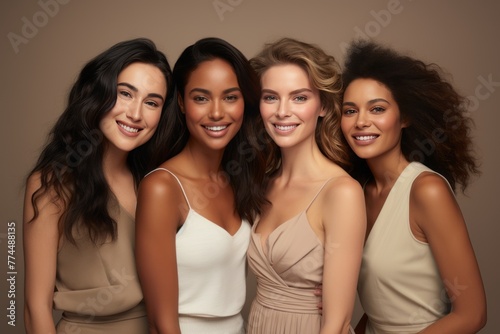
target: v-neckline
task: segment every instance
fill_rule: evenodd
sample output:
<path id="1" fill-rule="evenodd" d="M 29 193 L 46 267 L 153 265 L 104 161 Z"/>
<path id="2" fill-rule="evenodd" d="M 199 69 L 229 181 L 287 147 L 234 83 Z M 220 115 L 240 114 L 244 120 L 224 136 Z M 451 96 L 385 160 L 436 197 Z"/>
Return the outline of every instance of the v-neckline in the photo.
<path id="1" fill-rule="evenodd" d="M 370 231 L 365 241 L 365 248 L 369 241 L 376 227 L 377 226 L 381 224 L 377 224 L 381 215 L 386 209 L 386 205 L 388 201 L 393 195 L 394 189 L 401 179 L 401 178 L 405 173 L 409 167 L 414 162 L 410 162 L 401 172 L 398 176 L 392 187 L 389 192 L 383 204 L 381 209 L 378 214 Z"/>
<path id="2" fill-rule="evenodd" d="M 199 213 L 195 210 L 189 207 L 189 211 L 187 217 L 186 215 L 186 220 L 183 225 L 185 224 L 189 215 L 194 214 L 201 218 L 202 218 L 202 220 L 209 224 L 213 225 L 218 229 L 219 229 L 224 233 L 231 238 L 234 238 L 242 229 L 244 222 L 243 218 L 240 222 L 240 225 L 234 234 L 229 233 L 226 229 L 210 220 Z"/>
<path id="3" fill-rule="evenodd" d="M 258 227 L 259 222 L 255 222 L 253 229 L 253 233 L 257 236 L 259 240 L 260 246 L 264 255 L 267 257 L 268 255 L 268 243 L 271 236 L 280 229 L 283 228 L 281 227 L 287 225 L 292 221 L 294 221 L 298 219 L 306 210 L 302 210 L 302 211 L 285 221 L 278 225 L 275 229 L 270 232 L 265 240 L 263 240 L 262 234 L 257 232 L 256 231 L 257 225 Z"/>

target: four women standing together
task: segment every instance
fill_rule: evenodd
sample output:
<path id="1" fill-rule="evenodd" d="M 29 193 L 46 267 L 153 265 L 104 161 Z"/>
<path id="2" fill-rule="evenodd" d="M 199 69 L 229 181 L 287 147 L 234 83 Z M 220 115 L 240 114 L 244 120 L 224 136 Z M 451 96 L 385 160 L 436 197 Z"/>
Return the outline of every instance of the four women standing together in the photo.
<path id="1" fill-rule="evenodd" d="M 81 116 L 71 123 L 102 135 L 96 150 L 99 154 L 60 179 L 49 166 L 64 138 L 48 145 L 28 182 L 25 207 L 26 297 L 26 326 L 29 333 L 52 332 L 49 319 L 51 303 L 65 311 L 57 331 L 61 333 L 70 325 L 84 333 L 147 332 L 140 288 L 134 301 L 119 308 L 102 305 L 98 318 L 84 311 L 86 293 L 110 288 L 118 271 L 117 287 L 139 287 L 135 267 L 119 262 L 134 250 L 133 225 L 138 180 L 154 167 L 160 166 L 144 178 L 137 191 L 136 234 L 136 264 L 146 305 L 149 333 L 245 333 L 241 311 L 245 298 L 246 258 L 257 279 L 257 294 L 249 316 L 247 333 L 348 333 L 359 276 L 358 290 L 365 314 L 356 329 L 356 333 L 474 333 L 485 324 L 485 297 L 480 275 L 462 216 L 452 192 L 457 184 L 466 188 L 470 174 L 477 173 L 463 101 L 434 68 L 371 43 L 354 44 L 347 58 L 343 78 L 337 61 L 316 46 L 287 38 L 268 45 L 250 62 L 237 49 L 223 40 L 207 37 L 186 48 L 174 66 L 172 83 L 169 66 L 158 66 L 152 59 L 135 56 L 130 42 L 104 53 L 104 59 L 125 54 L 105 82 L 91 81 L 83 70 L 80 80 L 90 84 L 73 87 L 70 103 L 80 94 L 95 91 L 99 105 L 84 104 L 65 112 Z M 76 266 L 87 273 L 100 262 L 105 272 L 68 277 L 75 256 L 86 260 Z M 314 289 L 322 283 L 323 316 L 319 315 Z M 94 205 L 91 197 L 105 194 L 93 215 L 86 214 Z M 87 196 L 80 191 L 81 182 L 95 191 Z M 40 235 L 49 232 L 50 248 Z M 44 272 L 44 280 L 35 280 L 36 272 Z M 41 220 L 53 222 L 48 230 Z M 131 328 L 130 318 L 141 322 Z M 468 287 L 457 292 L 454 284 Z"/>

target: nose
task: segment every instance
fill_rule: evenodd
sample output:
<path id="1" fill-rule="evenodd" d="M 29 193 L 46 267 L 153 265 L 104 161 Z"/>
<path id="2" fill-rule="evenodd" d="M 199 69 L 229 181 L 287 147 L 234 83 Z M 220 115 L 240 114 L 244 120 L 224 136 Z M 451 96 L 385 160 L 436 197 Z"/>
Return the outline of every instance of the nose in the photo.
<path id="1" fill-rule="evenodd" d="M 137 102 L 135 102 L 130 104 L 129 103 L 126 113 L 126 117 L 131 120 L 135 122 L 140 121 L 142 117 L 142 111 L 141 107 L 142 107 L 141 103 Z"/>
<path id="2" fill-rule="evenodd" d="M 276 113 L 275 114 L 277 118 L 284 118 L 290 116 L 290 114 L 287 106 L 285 102 L 286 101 L 280 101 L 277 107 Z"/>
<path id="3" fill-rule="evenodd" d="M 213 104 L 208 115 L 210 119 L 215 120 L 219 120 L 223 118 L 225 113 L 221 102 L 216 100 Z"/>
<path id="4" fill-rule="evenodd" d="M 357 115 L 356 123 L 356 127 L 358 128 L 362 128 L 369 127 L 370 125 L 370 120 L 366 112 L 360 111 L 359 111 Z"/>

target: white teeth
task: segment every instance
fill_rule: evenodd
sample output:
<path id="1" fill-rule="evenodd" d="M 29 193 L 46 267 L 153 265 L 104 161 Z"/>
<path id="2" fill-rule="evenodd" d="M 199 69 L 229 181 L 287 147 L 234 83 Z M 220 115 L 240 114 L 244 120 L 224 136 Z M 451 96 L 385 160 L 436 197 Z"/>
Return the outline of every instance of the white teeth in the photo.
<path id="1" fill-rule="evenodd" d="M 365 141 L 374 139 L 378 136 L 371 135 L 373 136 L 358 136 L 354 137 L 357 139 L 355 140 Z"/>
<path id="2" fill-rule="evenodd" d="M 223 125 L 225 126 L 205 126 L 205 128 L 211 131 L 221 131 L 227 128 L 227 125 Z"/>
<path id="3" fill-rule="evenodd" d="M 119 125 L 120 126 L 128 132 L 136 133 L 140 130 L 139 129 L 130 127 L 124 124 L 120 123 L 118 123 Z"/>
<path id="4" fill-rule="evenodd" d="M 276 128 L 281 131 L 288 131 L 293 129 L 297 127 L 296 125 L 289 125 L 285 126 L 279 125 L 275 125 Z"/>

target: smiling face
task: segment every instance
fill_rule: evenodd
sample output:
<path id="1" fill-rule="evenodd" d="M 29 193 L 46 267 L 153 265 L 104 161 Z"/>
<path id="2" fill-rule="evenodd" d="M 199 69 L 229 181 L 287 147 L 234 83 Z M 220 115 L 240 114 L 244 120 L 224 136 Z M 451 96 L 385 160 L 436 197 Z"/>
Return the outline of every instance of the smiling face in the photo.
<path id="1" fill-rule="evenodd" d="M 407 126 L 401 119 L 400 110 L 389 89 L 381 83 L 372 79 L 356 79 L 349 84 L 344 93 L 341 124 L 342 131 L 349 145 L 358 157 L 365 159 L 372 159 L 392 154 L 401 155 L 401 137 L 402 129 Z"/>
<path id="2" fill-rule="evenodd" d="M 166 97 L 166 81 L 164 76 L 158 68 L 152 65 L 143 63 L 132 63 L 122 70 L 118 76 L 117 81 L 117 96 L 115 105 L 110 111 L 106 113 L 99 123 L 99 127 L 103 134 L 108 144 L 107 149 L 115 149 L 125 152 L 129 152 L 145 143 L 151 138 L 155 131 L 159 122 L 163 105 Z"/>
<path id="3" fill-rule="evenodd" d="M 324 115 L 321 104 L 319 91 L 313 87 L 306 72 L 298 66 L 293 64 L 286 64 L 273 66 L 264 72 L 261 77 L 262 91 L 260 106 L 261 115 L 267 131 L 276 144 L 282 148 L 294 146 L 307 141 L 314 141 L 317 122 L 319 117 Z"/>
<path id="4" fill-rule="evenodd" d="M 201 62 L 190 75 L 184 90 L 184 97 L 178 99 L 182 112 L 185 113 L 187 126 L 190 133 L 190 142 L 202 144 L 206 149 L 219 150 L 224 149 L 241 128 L 244 112 L 244 99 L 235 73 L 231 65 L 225 61 L 220 59 Z"/>

